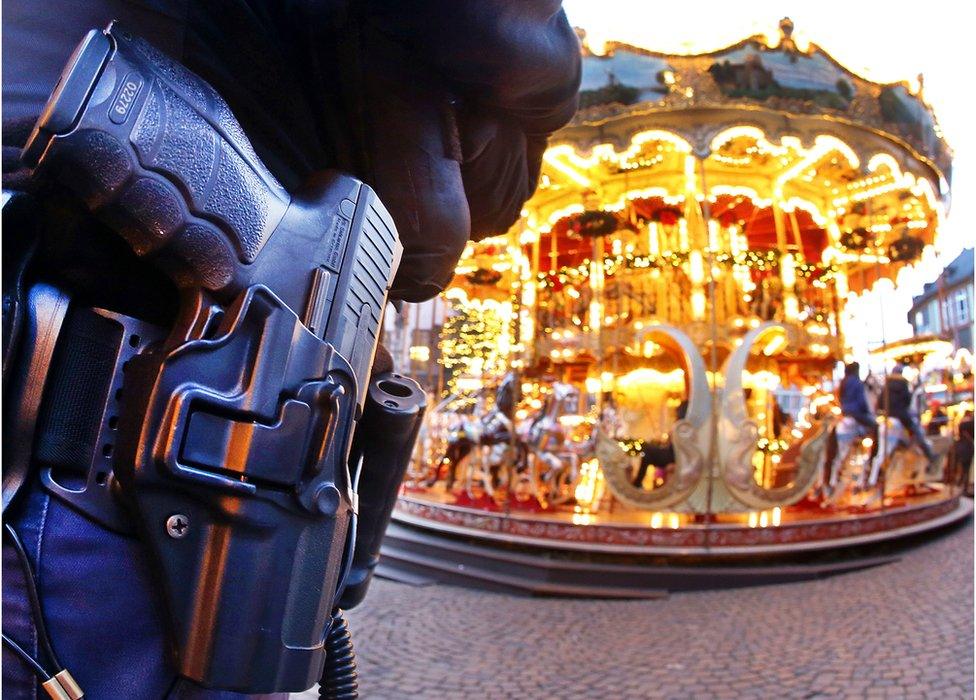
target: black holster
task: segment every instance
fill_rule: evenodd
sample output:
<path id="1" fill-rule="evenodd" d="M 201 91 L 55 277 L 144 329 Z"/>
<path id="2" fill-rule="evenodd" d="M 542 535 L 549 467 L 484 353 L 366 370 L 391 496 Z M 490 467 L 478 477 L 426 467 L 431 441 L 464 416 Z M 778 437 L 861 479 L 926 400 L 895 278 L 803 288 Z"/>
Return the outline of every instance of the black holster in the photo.
<path id="1" fill-rule="evenodd" d="M 56 324 L 35 323 L 39 358 L 20 384 L 19 398 L 30 398 L 38 440 L 25 443 L 49 491 L 102 519 L 119 496 L 129 516 L 107 524 L 118 529 L 133 521 L 151 555 L 168 613 L 173 664 L 179 673 L 205 686 L 248 693 L 306 690 L 319 680 L 325 660 L 325 640 L 346 581 L 362 595 L 368 576 L 351 576 L 359 520 L 367 551 L 374 559 L 424 406 L 420 387 L 399 376 L 368 380 L 387 297 L 402 251 L 393 221 L 370 187 L 347 175 L 323 170 L 295 192 L 286 192 L 257 158 L 229 108 L 211 87 L 146 43 L 113 28 L 89 32 L 74 53 L 23 154 L 42 195 L 81 203 L 152 268 L 162 270 L 180 291 L 176 317 L 165 329 L 103 308 L 72 306 L 57 288 L 36 286 L 37 319 L 54 318 Z M 349 450 L 362 415 L 369 416 L 352 463 Z M 362 480 L 369 499 L 356 494 L 362 467 L 377 473 Z M 370 440 L 387 443 L 388 452 L 371 451 Z M 356 510 L 368 499 L 368 513 L 360 520 Z"/>

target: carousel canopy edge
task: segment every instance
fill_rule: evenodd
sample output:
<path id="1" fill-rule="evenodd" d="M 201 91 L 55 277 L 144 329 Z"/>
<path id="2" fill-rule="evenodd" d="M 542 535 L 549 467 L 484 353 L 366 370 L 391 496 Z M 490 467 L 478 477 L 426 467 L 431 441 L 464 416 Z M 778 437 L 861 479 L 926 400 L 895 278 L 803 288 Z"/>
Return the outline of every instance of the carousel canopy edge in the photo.
<path id="1" fill-rule="evenodd" d="M 905 150 L 932 173 L 931 177 L 946 191 L 951 177 L 952 154 L 932 109 L 923 99 L 921 85 L 915 91 L 907 82 L 877 83 L 848 70 L 814 42 L 801 51 L 792 37 L 793 24 L 786 18 L 780 24 L 779 43 L 771 47 L 762 35 L 754 35 L 724 48 L 692 55 L 662 53 L 619 42 L 608 42 L 601 55 L 591 51 L 582 29 L 583 65 L 580 109 L 572 123 L 556 135 L 556 142 L 572 143 L 585 150 L 600 142 L 628 137 L 616 123 L 650 119 L 679 126 L 693 113 L 707 111 L 728 127 L 741 121 L 771 122 L 774 116 L 782 121 L 784 115 L 799 118 L 796 132 L 812 134 L 816 122 L 883 135 L 897 148 Z M 765 118 L 756 113 L 769 112 Z"/>

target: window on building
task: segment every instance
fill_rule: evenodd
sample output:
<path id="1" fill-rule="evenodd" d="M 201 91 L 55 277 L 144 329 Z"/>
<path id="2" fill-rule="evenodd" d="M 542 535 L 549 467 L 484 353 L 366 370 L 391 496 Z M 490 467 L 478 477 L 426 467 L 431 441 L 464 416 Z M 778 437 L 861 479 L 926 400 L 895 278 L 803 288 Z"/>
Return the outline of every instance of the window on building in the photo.
<path id="1" fill-rule="evenodd" d="M 915 320 L 914 325 L 917 331 L 921 331 L 925 326 L 925 322 L 924 315 L 922 311 L 918 311 L 915 315 Z"/>
<path id="2" fill-rule="evenodd" d="M 967 323 L 970 319 L 968 294 L 965 288 L 955 292 L 954 297 L 954 307 L 955 315 L 954 319 L 957 326 Z"/>

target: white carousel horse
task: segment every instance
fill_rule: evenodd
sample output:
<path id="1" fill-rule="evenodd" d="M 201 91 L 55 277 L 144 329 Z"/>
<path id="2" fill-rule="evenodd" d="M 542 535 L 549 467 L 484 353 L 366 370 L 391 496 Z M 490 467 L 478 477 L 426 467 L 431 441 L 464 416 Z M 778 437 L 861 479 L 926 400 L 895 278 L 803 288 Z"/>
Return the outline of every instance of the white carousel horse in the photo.
<path id="1" fill-rule="evenodd" d="M 905 430 L 899 421 L 887 418 L 879 425 L 877 438 L 879 442 L 876 455 L 871 459 L 872 444 L 866 441 L 872 436 L 870 431 L 850 416 L 843 416 L 836 426 L 835 431 L 837 449 L 830 468 L 825 490 L 829 497 L 835 495 L 843 472 L 849 473 L 856 469 L 859 473 L 857 485 L 862 491 L 876 486 L 883 466 L 905 436 Z"/>
<path id="2" fill-rule="evenodd" d="M 831 500 L 837 493 L 837 488 L 843 474 L 853 467 L 859 468 L 862 473 L 871 472 L 873 465 L 866 465 L 870 453 L 855 450 L 855 442 L 864 440 L 869 434 L 869 430 L 849 416 L 843 416 L 837 423 L 835 427 L 836 451 L 829 470 L 824 489 L 825 501 Z"/>
<path id="3" fill-rule="evenodd" d="M 482 415 L 463 418 L 448 439 L 442 456 L 428 483 L 432 485 L 436 480 L 441 466 L 448 467 L 447 488 L 451 488 L 459 477 L 468 489 L 477 472 L 490 474 L 492 478 L 485 480 L 486 489 L 491 494 L 500 470 L 515 463 L 520 450 L 513 437 L 513 417 L 520 393 L 520 385 L 516 374 L 511 372 L 504 377 L 495 394 L 494 406 Z"/>
<path id="4" fill-rule="evenodd" d="M 406 477 L 410 484 L 431 486 L 437 481 L 439 470 L 443 463 L 443 457 L 448 445 L 461 439 L 465 435 L 467 419 L 465 413 L 477 405 L 474 399 L 456 394 L 450 394 L 432 407 L 426 414 L 420 428 L 413 457 Z"/>
<path id="5" fill-rule="evenodd" d="M 476 448 L 477 460 L 470 458 L 465 466 L 465 488 L 470 491 L 471 483 L 476 480 L 485 481 L 487 493 L 492 494 L 499 481 L 501 471 L 513 468 L 517 463 L 522 450 L 514 430 L 514 416 L 516 407 L 521 397 L 521 385 L 516 373 L 510 371 L 503 379 L 495 394 L 494 406 L 477 421 L 469 422 L 467 437 Z M 491 478 L 485 479 L 485 473 Z"/>
<path id="6" fill-rule="evenodd" d="M 881 475 L 885 476 L 886 488 L 913 487 L 929 481 L 932 476 L 929 461 L 914 442 L 911 435 L 898 419 L 884 416 L 878 424 L 877 453 L 874 458 L 870 458 L 871 446 L 865 440 L 870 432 L 852 418 L 845 416 L 839 422 L 836 429 L 837 449 L 824 490 L 826 503 L 834 501 L 843 489 L 837 489 L 843 475 L 858 471 L 855 488 L 862 492 L 877 488 Z M 944 446 L 940 443 L 933 446 L 939 462 L 943 462 Z"/>
<path id="7" fill-rule="evenodd" d="M 564 416 L 577 415 L 579 400 L 579 391 L 571 384 L 555 382 L 542 410 L 542 414 L 534 420 L 528 428 L 525 441 L 533 474 L 533 481 L 545 490 L 550 503 L 564 502 L 572 496 L 572 486 L 579 479 L 581 454 L 586 450 L 586 444 L 575 444 L 570 441 L 567 429 L 559 419 Z"/>

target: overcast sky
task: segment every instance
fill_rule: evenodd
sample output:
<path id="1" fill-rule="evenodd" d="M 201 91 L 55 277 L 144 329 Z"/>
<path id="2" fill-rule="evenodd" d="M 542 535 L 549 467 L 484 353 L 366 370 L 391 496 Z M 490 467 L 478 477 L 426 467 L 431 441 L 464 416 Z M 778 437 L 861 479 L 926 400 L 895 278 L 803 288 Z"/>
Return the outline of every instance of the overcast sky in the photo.
<path id="1" fill-rule="evenodd" d="M 973 246 L 976 205 L 976 11 L 966 9 L 969 3 L 936 1 L 924 3 L 899 1 L 879 3 L 826 0 L 800 2 L 779 0 L 660 2 L 641 0 L 563 0 L 571 24 L 585 28 L 590 38 L 613 39 L 661 51 L 686 53 L 717 49 L 756 33 L 776 33 L 779 19 L 788 15 L 795 23 L 794 39 L 815 42 L 850 70 L 880 83 L 912 78 L 923 72 L 926 98 L 934 107 L 949 144 L 955 152 L 951 212 L 943 230 L 941 251 L 908 274 L 900 275 L 897 289 L 883 288 L 854 304 L 858 319 L 851 343 L 872 345 L 909 336 L 912 331 L 905 318 L 913 294 L 919 294 L 924 283 L 934 280 L 943 266 L 952 260 L 965 246 Z"/>

